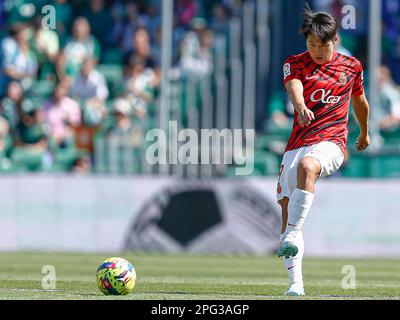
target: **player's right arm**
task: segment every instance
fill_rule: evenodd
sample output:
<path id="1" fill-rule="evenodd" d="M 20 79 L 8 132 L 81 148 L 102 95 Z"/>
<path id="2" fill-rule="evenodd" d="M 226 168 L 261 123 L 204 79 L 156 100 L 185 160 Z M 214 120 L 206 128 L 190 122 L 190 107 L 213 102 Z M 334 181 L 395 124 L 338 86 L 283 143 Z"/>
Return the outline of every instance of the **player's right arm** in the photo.
<path id="1" fill-rule="evenodd" d="M 310 125 L 311 121 L 315 119 L 313 112 L 309 109 L 307 107 L 305 103 L 303 94 L 304 88 L 302 82 L 298 79 L 294 79 L 287 81 L 286 86 L 287 92 L 296 112 L 298 113 L 298 119 L 300 126 L 304 127 Z"/>

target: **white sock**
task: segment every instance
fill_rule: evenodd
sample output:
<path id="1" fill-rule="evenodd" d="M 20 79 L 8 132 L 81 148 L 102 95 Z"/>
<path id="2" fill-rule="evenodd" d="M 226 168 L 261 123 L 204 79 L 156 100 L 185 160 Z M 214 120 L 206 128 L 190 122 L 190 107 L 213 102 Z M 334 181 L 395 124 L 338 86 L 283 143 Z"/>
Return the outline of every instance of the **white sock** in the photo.
<path id="1" fill-rule="evenodd" d="M 291 241 L 294 235 L 292 234 L 295 232 L 301 231 L 305 220 L 310 209 L 314 198 L 314 194 L 300 189 L 296 189 L 292 193 L 289 200 L 288 211 L 288 220 L 285 232 L 285 238 Z"/>
<path id="2" fill-rule="evenodd" d="M 290 282 L 290 284 L 296 283 L 300 283 L 303 284 L 302 265 L 302 260 L 304 252 L 304 242 L 303 235 L 301 231 L 298 231 L 293 234 L 295 234 L 294 243 L 298 248 L 298 252 L 296 256 L 289 258 L 284 258 L 284 264 L 288 273 Z M 281 235 L 281 241 L 284 236 L 284 234 Z"/>

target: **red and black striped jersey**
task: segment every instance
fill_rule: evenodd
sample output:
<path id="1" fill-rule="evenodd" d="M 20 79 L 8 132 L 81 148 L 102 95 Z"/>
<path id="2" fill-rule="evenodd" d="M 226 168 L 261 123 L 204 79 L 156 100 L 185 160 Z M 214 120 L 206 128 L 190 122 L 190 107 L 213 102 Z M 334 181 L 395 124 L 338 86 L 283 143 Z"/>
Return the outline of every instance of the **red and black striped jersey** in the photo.
<path id="1" fill-rule="evenodd" d="M 325 64 L 316 64 L 312 59 L 308 51 L 301 54 L 291 56 L 285 60 L 283 70 L 285 91 L 287 82 L 294 79 L 298 79 L 302 82 L 304 89 L 303 94 L 306 106 L 313 111 L 315 118 L 307 127 L 301 127 L 298 122 L 297 112 L 295 110 L 295 117 L 291 136 L 287 145 L 285 152 L 291 150 L 325 141 L 330 141 L 336 143 L 344 153 L 346 147 L 348 130 L 347 127 L 349 112 L 350 101 L 352 95 L 361 95 L 364 93 L 363 82 L 363 69 L 361 64 L 356 58 L 348 56 L 335 52 L 331 61 Z"/>

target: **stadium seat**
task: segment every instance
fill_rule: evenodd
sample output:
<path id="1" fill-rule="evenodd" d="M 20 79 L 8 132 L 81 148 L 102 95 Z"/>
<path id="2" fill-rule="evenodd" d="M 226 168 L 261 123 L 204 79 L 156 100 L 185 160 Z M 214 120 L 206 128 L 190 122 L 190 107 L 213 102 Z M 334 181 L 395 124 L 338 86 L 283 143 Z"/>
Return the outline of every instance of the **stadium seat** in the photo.
<path id="1" fill-rule="evenodd" d="M 15 166 L 16 170 L 21 171 L 31 171 L 35 172 L 40 171 L 44 169 L 43 163 L 45 152 L 32 151 L 28 149 L 20 147 L 16 147 L 13 151 L 11 155 L 11 159 Z"/>
<path id="2" fill-rule="evenodd" d="M 388 131 L 382 130 L 380 132 L 381 135 L 384 140 L 385 145 L 395 145 L 399 146 L 400 144 L 400 128 L 396 128 L 398 129 Z"/>
<path id="3" fill-rule="evenodd" d="M 123 63 L 123 53 L 118 49 L 108 49 L 102 54 L 101 59 L 101 63 L 104 64 L 113 64 L 122 65 Z"/>
<path id="4" fill-rule="evenodd" d="M 1 174 L 6 173 L 14 173 L 18 171 L 16 167 L 10 158 L 3 156 L 0 159 L 0 172 Z"/>
<path id="5" fill-rule="evenodd" d="M 395 154 L 388 154 L 376 156 L 370 159 L 369 163 L 370 177 L 379 178 L 396 178 L 400 177 L 400 173 L 399 156 Z"/>
<path id="6" fill-rule="evenodd" d="M 343 165 L 341 171 L 343 175 L 343 176 L 348 177 L 360 178 L 369 176 L 369 158 L 363 155 L 359 154 L 351 154 L 349 159 L 347 163 Z"/>
<path id="7" fill-rule="evenodd" d="M 278 174 L 279 172 L 279 164 L 280 166 L 279 156 L 278 156 L 272 152 L 256 150 L 255 153 L 255 157 L 254 162 L 255 172 L 261 172 L 263 175 L 268 176 L 274 176 Z"/>
<path id="8" fill-rule="evenodd" d="M 284 154 L 283 153 L 290 135 L 289 136 L 285 133 L 267 133 L 269 134 L 265 134 L 257 136 L 255 143 L 256 150 L 272 151 Z"/>
<path id="9" fill-rule="evenodd" d="M 58 171 L 63 172 L 70 171 L 72 167 L 73 167 L 76 160 L 83 156 L 88 154 L 89 153 L 75 148 L 76 147 L 70 147 L 68 148 L 62 148 L 57 150 L 54 155 L 54 161 L 53 165 L 52 170 L 57 172 Z"/>

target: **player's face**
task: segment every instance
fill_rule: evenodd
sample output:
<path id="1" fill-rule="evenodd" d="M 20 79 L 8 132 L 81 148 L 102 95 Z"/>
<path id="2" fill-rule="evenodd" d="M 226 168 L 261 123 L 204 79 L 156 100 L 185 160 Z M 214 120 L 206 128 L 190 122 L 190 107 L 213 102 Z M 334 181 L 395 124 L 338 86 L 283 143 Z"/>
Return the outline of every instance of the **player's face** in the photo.
<path id="1" fill-rule="evenodd" d="M 332 58 L 334 52 L 334 48 L 337 42 L 337 38 L 336 38 L 325 43 L 322 43 L 322 41 L 314 36 L 315 35 L 310 35 L 307 39 L 307 47 L 310 54 L 315 63 L 320 64 L 324 64 L 330 61 Z"/>

